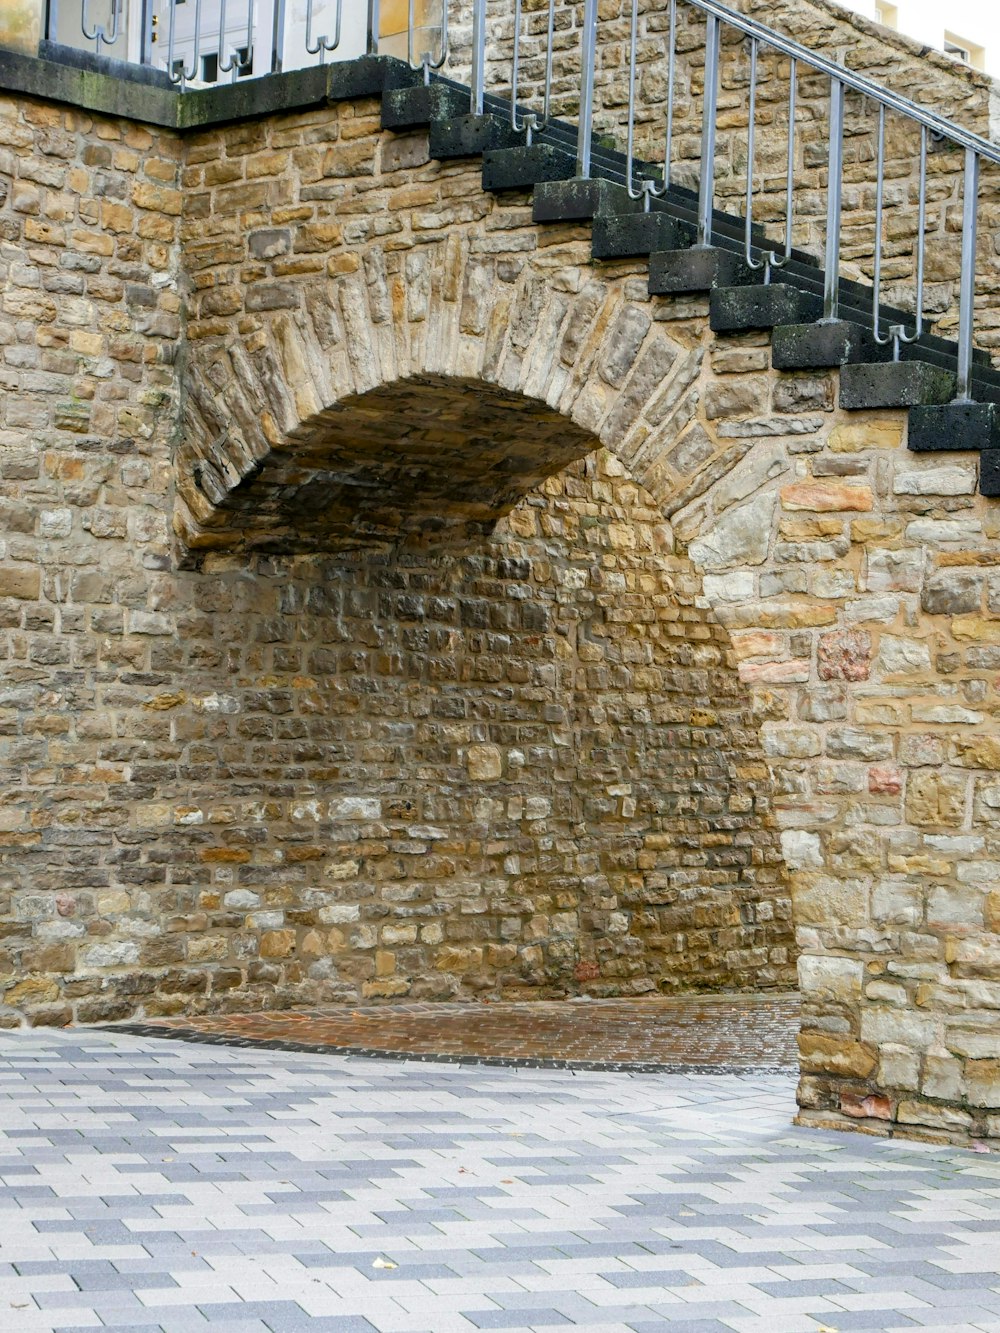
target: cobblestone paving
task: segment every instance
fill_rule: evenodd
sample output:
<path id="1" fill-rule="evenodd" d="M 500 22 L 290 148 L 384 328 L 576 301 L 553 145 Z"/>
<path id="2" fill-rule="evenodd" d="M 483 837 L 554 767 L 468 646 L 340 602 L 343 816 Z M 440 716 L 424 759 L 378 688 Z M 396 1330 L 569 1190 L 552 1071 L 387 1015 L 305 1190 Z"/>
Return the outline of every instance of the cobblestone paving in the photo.
<path id="1" fill-rule="evenodd" d="M 226 1333 L 512 1329 L 654 1330 L 669 1326 L 691 1333 L 794 1333 L 798 1330 L 1000 1329 L 1000 1158 L 928 1145 L 793 1129 L 791 1075 L 660 1075 L 432 1066 L 148 1040 L 106 1031 L 31 1032 L 0 1035 L 0 1328 L 4 1333 L 99 1328 Z"/>
<path id="2" fill-rule="evenodd" d="M 650 1069 L 717 1068 L 790 1068 L 796 1065 L 800 1001 L 795 994 L 733 995 L 619 1000 L 467 1004 L 420 1003 L 356 1006 L 329 1006 L 321 1009 L 164 1020 L 124 1025 L 124 1029 L 146 1035 L 198 1036 L 270 1043 L 288 1049 L 333 1047 L 358 1053 L 455 1058 L 506 1064 L 564 1064 L 579 1067 L 613 1066 Z"/>

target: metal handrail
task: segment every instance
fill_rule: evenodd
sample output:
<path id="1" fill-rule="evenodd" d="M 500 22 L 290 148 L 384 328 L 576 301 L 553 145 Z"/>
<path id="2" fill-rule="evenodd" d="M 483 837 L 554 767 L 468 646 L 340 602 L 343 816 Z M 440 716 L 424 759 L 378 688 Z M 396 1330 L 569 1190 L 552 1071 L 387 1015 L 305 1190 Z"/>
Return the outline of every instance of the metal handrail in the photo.
<path id="1" fill-rule="evenodd" d="M 770 283 L 772 270 L 787 265 L 791 258 L 792 244 L 795 144 L 795 118 L 797 75 L 797 59 L 793 57 L 790 62 L 786 178 L 785 241 L 783 253 L 779 255 L 774 249 L 766 251 L 760 259 L 754 257 L 752 241 L 753 221 L 753 194 L 756 124 L 757 63 L 759 44 L 756 38 L 750 38 L 750 96 L 748 114 L 747 159 L 745 203 L 744 260 L 752 271 L 762 271 L 765 285 Z"/>
<path id="2" fill-rule="evenodd" d="M 408 0 L 407 58 L 410 65 L 421 70 L 425 84 L 429 84 L 431 73 L 441 69 L 447 63 L 450 49 L 449 44 L 449 0 L 441 0 L 442 8 L 442 21 L 439 53 L 435 59 L 433 52 L 427 51 L 421 53 L 419 63 L 414 60 L 413 38 L 415 27 L 415 0 Z"/>
<path id="3" fill-rule="evenodd" d="M 971 402 L 979 180 L 982 161 L 1000 163 L 1000 148 L 984 138 L 739 13 L 716 0 L 684 0 L 705 16 L 705 48 L 696 247 L 709 248 L 712 244 L 722 28 L 724 24 L 750 40 L 750 74 L 744 250 L 746 262 L 769 282 L 772 269 L 788 263 L 792 253 L 796 76 L 800 65 L 830 77 L 829 128 L 822 323 L 839 320 L 843 210 L 845 99 L 849 88 L 878 106 L 878 148 L 874 261 L 873 324 L 875 341 L 883 347 L 891 343 L 894 357 L 899 358 L 901 345 L 917 341 L 924 332 L 925 245 L 928 135 L 964 150 L 962 237 L 958 311 L 957 402 Z M 885 125 L 887 111 L 896 114 L 920 128 L 920 176 L 916 250 L 915 317 L 913 331 L 896 322 L 883 334 L 880 304 L 883 236 Z M 790 76 L 784 254 L 752 245 L 757 54 L 761 45 L 790 59 Z M 626 184 L 633 197 L 634 91 L 637 32 L 636 7 L 633 3 L 630 45 Z M 588 75 L 592 88 L 596 33 L 583 33 L 585 63 L 581 85 L 580 142 L 589 146 L 593 106 L 587 106 Z M 578 152 L 578 173 L 589 174 L 589 160 Z M 674 39 L 671 31 L 669 87 L 673 87 Z"/>
<path id="4" fill-rule="evenodd" d="M 222 55 L 226 44 L 226 0 L 220 0 L 219 42 L 218 47 L 218 67 L 220 73 L 240 72 L 252 68 L 254 39 L 253 4 L 247 3 L 247 29 L 245 49 L 246 54 L 242 57 L 234 50 L 232 57 Z M 310 0 L 310 19 L 312 1 Z"/>
<path id="5" fill-rule="evenodd" d="M 81 0 L 81 29 L 85 40 L 95 42 L 95 50 L 99 53 L 102 45 L 115 46 L 121 34 L 123 0 L 111 0 L 109 26 L 94 21 L 92 27 L 89 18 L 89 0 Z"/>
<path id="6" fill-rule="evenodd" d="M 307 0 L 307 12 L 305 42 L 306 51 L 312 55 L 319 55 L 320 63 L 324 63 L 326 54 L 335 51 L 340 45 L 342 33 L 343 5 L 343 0 L 336 0 L 335 34 L 332 40 L 325 34 L 318 37 L 313 41 L 314 0 Z"/>

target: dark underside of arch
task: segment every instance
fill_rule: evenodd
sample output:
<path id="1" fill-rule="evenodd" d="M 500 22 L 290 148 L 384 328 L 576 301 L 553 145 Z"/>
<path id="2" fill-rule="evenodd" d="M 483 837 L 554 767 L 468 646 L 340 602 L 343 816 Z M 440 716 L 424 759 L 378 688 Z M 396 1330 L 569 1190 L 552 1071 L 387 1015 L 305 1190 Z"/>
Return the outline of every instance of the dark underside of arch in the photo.
<path id="1" fill-rule="evenodd" d="M 343 400 L 300 425 L 228 494 L 218 509 L 234 545 L 266 552 L 333 551 L 405 543 L 441 545 L 486 533 L 529 491 L 596 447 L 595 438 L 541 402 L 476 381 L 422 375 Z"/>

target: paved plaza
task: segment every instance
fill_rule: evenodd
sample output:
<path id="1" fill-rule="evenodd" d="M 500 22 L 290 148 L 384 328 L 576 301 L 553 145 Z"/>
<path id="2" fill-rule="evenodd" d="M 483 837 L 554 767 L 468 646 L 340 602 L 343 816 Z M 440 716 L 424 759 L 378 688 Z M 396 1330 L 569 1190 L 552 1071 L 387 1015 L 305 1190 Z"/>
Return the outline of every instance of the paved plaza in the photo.
<path id="1" fill-rule="evenodd" d="M 971 1151 L 792 1128 L 792 1074 L 641 1074 L 432 1064 L 165 1041 L 106 1031 L 34 1031 L 0 1037 L 0 1328 L 5 1333 L 102 1328 L 225 1333 L 511 1329 L 678 1330 L 695 1333 L 924 1328 L 1000 1330 L 1000 1158 Z"/>

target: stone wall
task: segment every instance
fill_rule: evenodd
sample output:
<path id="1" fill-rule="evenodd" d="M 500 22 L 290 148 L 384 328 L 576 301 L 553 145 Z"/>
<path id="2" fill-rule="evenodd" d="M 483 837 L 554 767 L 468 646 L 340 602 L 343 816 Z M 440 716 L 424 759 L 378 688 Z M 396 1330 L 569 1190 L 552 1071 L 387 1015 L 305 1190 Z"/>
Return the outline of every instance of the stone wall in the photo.
<path id="1" fill-rule="evenodd" d="M 805 1006 L 801 1116 L 812 1123 L 1000 1136 L 997 787 L 1000 510 L 976 493 L 976 457 L 909 455 L 904 414 L 837 409 L 837 375 L 773 372 L 765 336 L 713 337 L 704 300 L 649 298 L 644 263 L 592 264 L 588 227 L 534 225 L 527 195 L 484 196 L 477 162 L 430 162 L 425 135 L 381 133 L 375 101 L 282 114 L 175 139 L 28 100 L 3 106 L 4 361 L 1 753 L 12 776 L 0 804 L 6 1021 L 49 1021 L 377 994 L 534 994 L 785 983 L 789 943 L 775 832 L 789 876 Z M 394 486 L 395 528 L 364 490 Z M 432 485 L 440 526 L 411 522 Z"/>
<path id="2" fill-rule="evenodd" d="M 754 19 L 989 139 L 999 122 L 997 87 L 991 79 L 825 0 L 741 0 L 733 6 Z M 944 336 L 955 337 L 960 249 L 963 152 L 932 140 L 929 147 L 925 312 Z M 892 114 L 887 123 L 883 300 L 913 310 L 920 131 Z M 795 245 L 821 259 L 824 246 L 830 80 L 800 66 L 796 110 Z M 843 258 L 853 277 L 872 281 L 875 215 L 876 109 L 851 92 L 846 105 Z M 789 62 L 762 47 L 759 55 L 755 216 L 779 242 L 784 236 Z M 715 171 L 717 206 L 741 216 L 745 208 L 749 46 L 733 29 L 724 29 Z M 699 175 L 704 56 L 704 15 L 678 0 L 673 179 L 696 190 Z M 662 162 L 665 141 L 669 13 L 660 0 L 641 0 L 637 70 L 636 152 Z M 597 130 L 625 150 L 631 0 L 601 0 L 595 94 Z M 581 3 L 573 1 L 557 5 L 553 110 L 575 123 L 578 115 Z M 548 1 L 538 0 L 524 7 L 521 98 L 540 109 Z M 998 194 L 1000 174 L 984 166 L 978 291 L 984 296 L 997 294 L 995 255 L 1000 231 L 1000 210 L 989 201 Z M 512 42 L 509 6 L 500 0 L 492 4 L 487 81 L 492 91 L 509 96 Z M 977 343 L 990 350 L 1000 345 L 995 301 L 983 301 L 977 316 Z M 458 77 L 466 78 L 469 33 L 467 4 L 452 8 L 458 15 L 454 64 Z"/>
<path id="3" fill-rule="evenodd" d="M 375 472 L 356 406 L 421 377 L 474 383 L 494 406 L 497 393 L 523 395 L 599 441 L 645 491 L 662 519 L 663 540 L 693 563 L 695 602 L 728 631 L 774 784 L 774 811 L 791 880 L 804 1002 L 802 1117 L 812 1123 L 996 1134 L 996 913 L 991 905 L 998 855 L 989 821 L 998 761 L 995 640 L 1000 612 L 990 581 L 1000 524 L 994 504 L 976 495 L 976 458 L 908 455 L 903 412 L 844 413 L 837 409 L 837 375 L 772 372 L 766 336 L 712 337 L 704 300 L 649 299 L 643 262 L 593 266 L 587 226 L 535 226 L 528 196 L 482 196 L 476 163 L 429 162 L 424 135 L 386 136 L 347 109 L 246 130 L 219 131 L 190 141 L 186 202 L 192 213 L 187 265 L 197 284 L 233 311 L 228 325 L 193 301 L 188 377 L 198 404 L 179 456 L 180 530 L 194 555 L 216 542 L 266 546 L 268 522 L 280 537 L 287 517 L 272 504 L 262 525 L 246 524 L 255 496 L 319 494 L 321 511 L 337 517 L 336 545 L 352 544 L 342 519 L 344 488 Z M 490 467 L 505 450 L 494 441 L 462 464 L 473 513 L 452 495 L 448 521 L 476 523 L 515 502 L 510 487 L 489 488 Z M 541 411 L 534 460 L 555 455 Z M 533 480 L 531 465 L 504 472 L 514 491 Z M 427 445 L 450 450 L 453 440 L 429 428 Z M 241 188 L 249 189 L 250 211 L 232 216 Z M 702 827 L 703 849 L 718 835 L 712 820 Z M 229 265 L 218 264 L 218 245 L 230 246 Z"/>
<path id="4" fill-rule="evenodd" d="M 184 379 L 188 418 L 207 431 L 218 377 L 219 330 L 261 335 L 328 272 L 353 270 L 347 186 L 310 186 L 346 150 L 376 231 L 388 214 L 372 211 L 370 164 L 381 148 L 373 105 L 269 122 L 187 141 L 51 106 L 3 103 L 4 394 L 0 482 L 3 675 L 0 748 L 7 777 L 0 806 L 1 1022 L 63 1023 L 154 1013 L 387 996 L 631 994 L 653 990 L 788 985 L 794 977 L 790 917 L 762 755 L 725 633 L 697 603 L 698 582 L 649 497 L 592 434 L 524 395 L 431 381 L 364 396 L 346 431 L 356 453 L 364 416 L 375 441 L 362 460 L 397 528 L 343 542 L 326 492 L 304 468 L 330 444 L 326 412 L 282 468 L 264 469 L 236 514 L 257 533 L 215 532 L 192 553 L 171 539 L 174 487 L 205 497 L 171 461 L 181 399 L 176 368 L 183 313 L 195 372 Z M 475 465 L 501 472 L 502 526 L 493 513 L 439 532 L 449 486 L 470 512 Z M 427 190 L 388 165 L 381 181 L 418 202 Z M 240 412 L 218 414 L 229 442 Z M 427 458 L 416 476 L 412 457 L 423 439 Z M 272 385 L 275 418 L 288 385 Z"/>

